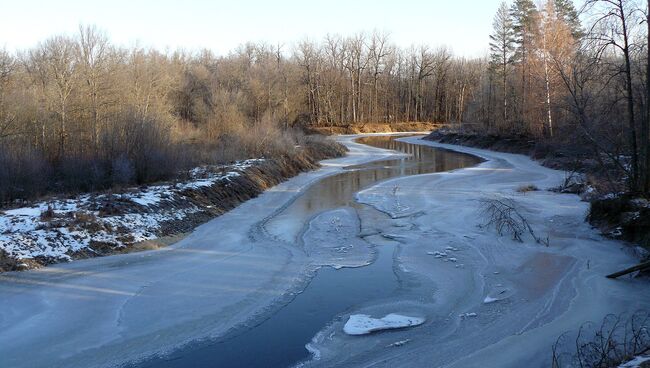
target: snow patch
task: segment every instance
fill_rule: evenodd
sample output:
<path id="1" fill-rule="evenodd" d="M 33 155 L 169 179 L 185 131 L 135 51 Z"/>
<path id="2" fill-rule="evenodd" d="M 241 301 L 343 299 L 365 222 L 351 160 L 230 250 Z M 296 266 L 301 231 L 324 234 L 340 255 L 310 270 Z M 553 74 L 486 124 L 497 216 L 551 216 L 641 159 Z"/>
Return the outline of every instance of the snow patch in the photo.
<path id="1" fill-rule="evenodd" d="M 632 360 L 621 365 L 617 368 L 637 368 L 641 367 L 641 364 L 646 362 L 650 362 L 650 356 L 637 356 Z"/>
<path id="2" fill-rule="evenodd" d="M 424 318 L 407 316 L 392 313 L 378 319 L 370 316 L 371 315 L 359 314 L 351 315 L 344 327 L 344 332 L 349 335 L 365 335 L 377 331 L 410 327 L 420 325 L 424 323 L 426 319 Z"/>
<path id="3" fill-rule="evenodd" d="M 476 313 L 471 312 L 469 313 L 464 313 L 459 315 L 459 316 L 461 319 L 474 318 L 478 317 L 478 314 Z"/>
<path id="4" fill-rule="evenodd" d="M 410 342 L 412 340 L 408 339 L 403 340 L 397 341 L 388 345 L 387 347 L 400 347 Z"/>
<path id="5" fill-rule="evenodd" d="M 182 198 L 184 190 L 213 185 L 220 181 L 229 180 L 264 159 L 255 159 L 238 162 L 231 165 L 196 168 L 189 172 L 190 180 L 183 183 L 150 186 L 142 188 L 133 188 L 125 193 L 118 194 L 84 195 L 69 199 L 57 199 L 35 203 L 28 207 L 6 210 L 0 213 L 0 247 L 9 257 L 19 260 L 41 257 L 59 261 L 70 261 L 75 252 L 86 250 L 93 254 L 92 243 L 108 244 L 113 248 L 122 248 L 130 244 L 155 239 L 163 223 L 175 220 L 181 220 L 191 214 L 201 211 L 199 207 L 188 203 L 187 207 L 164 210 L 154 206 L 164 201 Z M 97 201 L 107 203 L 128 201 L 146 208 L 145 210 L 135 208 L 126 213 L 115 215 L 102 215 L 97 206 Z"/>

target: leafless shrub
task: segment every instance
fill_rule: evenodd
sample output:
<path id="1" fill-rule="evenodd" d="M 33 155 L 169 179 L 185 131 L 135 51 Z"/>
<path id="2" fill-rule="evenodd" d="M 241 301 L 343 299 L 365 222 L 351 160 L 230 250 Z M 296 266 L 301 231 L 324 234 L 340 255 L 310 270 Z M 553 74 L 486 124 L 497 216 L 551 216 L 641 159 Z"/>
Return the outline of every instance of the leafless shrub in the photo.
<path id="1" fill-rule="evenodd" d="M 585 191 L 587 186 L 584 177 L 579 172 L 575 171 L 565 172 L 565 177 L 563 181 L 556 187 L 550 189 L 551 191 L 561 193 L 579 194 Z"/>
<path id="2" fill-rule="evenodd" d="M 646 311 L 638 311 L 627 318 L 623 315 L 607 315 L 599 326 L 588 321 L 579 328 L 574 342 L 570 341 L 570 332 L 561 335 L 552 346 L 552 368 L 570 367 L 591 368 L 601 368 L 614 367 L 650 350 L 650 314 Z"/>
<path id="3" fill-rule="evenodd" d="M 520 193 L 524 193 L 524 194 L 528 192 L 538 191 L 539 189 L 538 187 L 532 184 L 526 184 L 528 185 L 523 185 L 519 187 L 518 187 L 516 191 Z"/>
<path id="4" fill-rule="evenodd" d="M 45 222 L 46 221 L 52 220 L 55 216 L 56 215 L 51 205 L 48 205 L 48 206 L 45 210 L 41 212 L 40 216 L 40 220 Z"/>
<path id="5" fill-rule="evenodd" d="M 537 243 L 543 244 L 549 247 L 549 240 L 538 237 L 529 223 L 517 208 L 516 202 L 509 198 L 493 198 L 491 199 L 481 199 L 481 209 L 482 215 L 486 218 L 486 222 L 479 226 L 485 228 L 494 227 L 499 235 L 510 234 L 515 241 L 523 242 L 523 237 L 525 233 L 529 233 Z"/>

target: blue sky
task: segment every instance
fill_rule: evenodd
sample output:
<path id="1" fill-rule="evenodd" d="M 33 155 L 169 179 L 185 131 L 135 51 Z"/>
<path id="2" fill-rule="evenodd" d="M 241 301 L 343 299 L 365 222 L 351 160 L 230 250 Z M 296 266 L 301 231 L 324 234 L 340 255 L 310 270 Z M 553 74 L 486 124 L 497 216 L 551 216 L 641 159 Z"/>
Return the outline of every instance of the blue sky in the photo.
<path id="1" fill-rule="evenodd" d="M 392 41 L 405 48 L 413 44 L 448 45 L 459 55 L 480 56 L 487 52 L 488 35 L 491 30 L 492 18 L 501 0 L 462 1 L 456 0 L 365 0 L 355 1 L 351 0 L 221 1 L 195 0 L 174 1 L 168 0 L 109 0 L 101 1 L 61 0 L 45 1 L 23 0 L 0 0 L 0 45 L 12 49 L 29 47 L 56 33 L 75 33 L 80 23 L 96 25 L 107 32 L 113 42 L 125 46 L 140 45 L 161 48 L 183 48 L 189 50 L 205 47 L 223 55 L 245 41 L 266 41 L 274 44 L 280 42 L 290 46 L 293 42 L 306 38 L 318 40 L 328 33 L 350 34 L 376 29 L 390 32 Z"/>

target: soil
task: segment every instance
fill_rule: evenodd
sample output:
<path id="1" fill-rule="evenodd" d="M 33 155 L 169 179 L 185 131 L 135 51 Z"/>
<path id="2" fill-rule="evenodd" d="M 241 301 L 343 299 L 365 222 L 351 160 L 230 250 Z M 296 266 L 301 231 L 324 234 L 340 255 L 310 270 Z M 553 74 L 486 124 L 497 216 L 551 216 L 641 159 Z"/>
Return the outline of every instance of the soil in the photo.
<path id="1" fill-rule="evenodd" d="M 424 122 L 404 122 L 400 123 L 378 123 L 356 124 L 351 124 L 343 126 L 319 127 L 311 127 L 306 129 L 307 131 L 320 134 L 327 135 L 357 134 L 366 133 L 388 133 L 411 132 L 427 132 L 432 131 L 440 127 L 440 124 Z"/>

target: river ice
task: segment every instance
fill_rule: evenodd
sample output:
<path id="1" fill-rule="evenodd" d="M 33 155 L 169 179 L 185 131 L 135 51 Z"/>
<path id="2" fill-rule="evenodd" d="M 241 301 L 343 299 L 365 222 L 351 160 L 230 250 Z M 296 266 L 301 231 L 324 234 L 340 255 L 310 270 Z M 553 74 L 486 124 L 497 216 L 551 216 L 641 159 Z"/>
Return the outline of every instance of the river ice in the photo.
<path id="1" fill-rule="evenodd" d="M 402 285 L 402 292 L 394 298 L 361 306 L 350 313 L 379 316 L 398 310 L 425 317 L 427 322 L 417 328 L 360 336 L 349 336 L 343 332 L 345 320 L 335 321 L 318 334 L 309 346 L 319 353 L 319 359 L 308 362 L 302 366 L 445 367 L 550 367 L 551 347 L 562 333 L 576 330 L 587 321 L 599 322 L 608 314 L 629 314 L 650 307 L 650 293 L 639 292 L 648 288 L 647 280 L 626 278 L 618 280 L 605 279 L 604 275 L 637 262 L 622 243 L 603 238 L 583 220 L 589 206 L 574 195 L 552 193 L 546 189 L 557 186 L 565 177 L 565 173 L 546 168 L 524 156 L 442 144 L 404 137 L 407 142 L 455 150 L 476 155 L 486 159 L 480 166 L 448 172 L 405 177 L 388 180 L 359 192 L 357 199 L 408 225 L 391 229 L 391 238 L 399 240 L 394 269 Z M 496 197 L 513 198 L 538 235 L 549 238 L 550 247 L 538 244 L 529 236 L 520 244 L 507 236 L 498 236 L 493 228 L 478 227 L 485 221 L 480 215 L 480 199 Z M 516 189 L 527 184 L 535 185 L 542 190 L 522 195 Z M 408 345 L 388 349 L 395 340 L 409 340 Z"/>
<path id="2" fill-rule="evenodd" d="M 194 340 L 220 336 L 253 318 L 278 308 L 303 288 L 316 267 L 302 249 L 267 234 L 262 224 L 287 206 L 311 184 L 327 176 L 339 173 L 347 166 L 399 156 L 396 152 L 374 148 L 353 142 L 355 137 L 341 137 L 350 150 L 348 157 L 326 161 L 320 170 L 302 174 L 271 189 L 231 211 L 199 227 L 189 236 L 173 246 L 160 250 L 98 258 L 55 265 L 40 270 L 0 274 L 0 367 L 98 367 L 113 366 L 170 351 Z M 41 209 L 16 211 L 10 215 L 36 215 Z M 366 264 L 371 258 L 367 251 L 357 259 L 356 265 Z M 333 265 L 345 264 L 330 257 L 326 263 Z M 348 237 L 348 246 L 359 241 Z M 346 254 L 332 249 L 340 258 Z M 346 212 L 338 216 L 348 219 Z"/>

